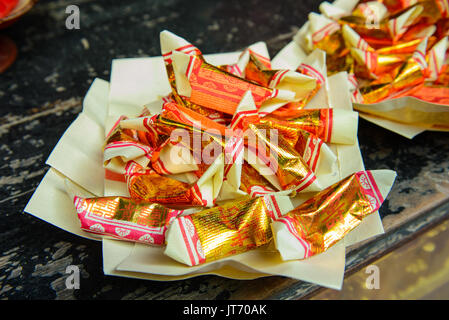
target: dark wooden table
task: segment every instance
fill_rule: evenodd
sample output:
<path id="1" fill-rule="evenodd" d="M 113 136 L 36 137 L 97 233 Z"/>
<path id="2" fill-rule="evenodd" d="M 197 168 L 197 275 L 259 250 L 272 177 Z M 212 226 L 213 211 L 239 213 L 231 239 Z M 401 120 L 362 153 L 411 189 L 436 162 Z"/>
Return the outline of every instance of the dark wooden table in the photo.
<path id="1" fill-rule="evenodd" d="M 317 10 L 319 1 L 212 1 L 146 0 L 122 1 L 90 0 L 78 1 L 81 17 L 80 30 L 66 30 L 65 25 L 67 1 L 42 1 L 11 28 L 1 31 L 16 42 L 19 49 L 18 61 L 0 77 L 0 213 L 0 298 L 5 299 L 296 299 L 314 295 L 319 287 L 311 284 L 280 277 L 272 277 L 250 281 L 239 281 L 210 276 L 204 276 L 183 281 L 159 282 L 105 276 L 102 271 L 101 244 L 74 236 L 23 212 L 24 207 L 47 170 L 44 163 L 59 138 L 80 111 L 82 98 L 95 76 L 108 80 L 112 59 L 123 57 L 156 56 L 160 54 L 159 33 L 164 28 L 189 39 L 207 53 L 235 51 L 259 40 L 267 41 L 272 56 L 289 41 L 295 32 L 306 20 L 308 12 Z M 392 169 L 398 171 L 398 178 L 387 200 L 380 210 L 386 234 L 347 249 L 347 275 L 360 269 L 371 261 L 396 248 L 437 223 L 449 217 L 449 137 L 448 133 L 426 132 L 413 139 L 409 140 L 362 120 L 359 129 L 359 137 L 365 164 L 368 169 Z M 68 291 L 65 286 L 65 268 L 73 263 L 81 268 L 81 289 Z"/>

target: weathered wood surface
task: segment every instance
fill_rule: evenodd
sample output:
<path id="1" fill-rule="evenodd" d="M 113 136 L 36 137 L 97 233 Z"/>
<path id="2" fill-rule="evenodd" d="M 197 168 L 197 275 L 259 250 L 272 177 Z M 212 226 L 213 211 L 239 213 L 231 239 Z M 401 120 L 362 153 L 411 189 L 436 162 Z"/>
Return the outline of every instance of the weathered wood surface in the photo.
<path id="1" fill-rule="evenodd" d="M 269 1 L 193 1 L 185 2 L 176 0 L 152 1 L 127 1 L 85 0 L 77 2 L 81 12 L 81 30 L 69 30 L 65 29 L 65 9 L 72 1 L 40 1 L 32 11 L 11 28 L 1 31 L 16 40 L 19 50 L 18 61 L 5 73 L 0 75 L 0 194 L 0 299 L 263 299 L 293 299 L 302 297 L 317 290 L 317 286 L 280 277 L 272 277 L 250 281 L 239 281 L 210 276 L 205 276 L 183 281 L 157 282 L 104 276 L 102 272 L 101 244 L 74 236 L 38 219 L 23 213 L 24 207 L 48 168 L 43 164 L 59 138 L 81 109 L 81 100 L 95 76 L 108 80 L 111 60 L 117 57 L 159 56 L 159 31 L 168 29 L 189 39 L 200 47 L 206 53 L 233 51 L 260 40 L 266 41 L 273 55 L 289 41 L 295 30 L 305 22 L 308 11 L 317 11 L 318 1 L 285 1 L 281 3 Z M 370 169 L 392 169 L 398 171 L 398 178 L 388 199 L 380 210 L 387 233 L 348 250 L 347 259 L 347 272 L 356 269 L 448 215 L 447 203 L 449 199 L 449 154 L 448 133 L 426 132 L 411 141 L 361 120 L 359 137 L 366 167 Z M 74 264 L 81 268 L 81 289 L 68 291 L 65 286 L 65 267 Z"/>

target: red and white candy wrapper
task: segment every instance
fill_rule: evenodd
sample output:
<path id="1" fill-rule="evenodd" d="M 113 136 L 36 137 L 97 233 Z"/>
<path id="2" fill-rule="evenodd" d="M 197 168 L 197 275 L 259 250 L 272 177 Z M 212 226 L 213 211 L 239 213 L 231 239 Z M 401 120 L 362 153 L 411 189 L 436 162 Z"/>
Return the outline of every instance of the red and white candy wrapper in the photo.
<path id="1" fill-rule="evenodd" d="M 327 99 L 328 87 L 327 77 L 326 58 L 325 52 L 319 49 L 317 49 L 304 58 L 294 50 L 287 50 L 281 53 L 276 56 L 276 63 L 279 63 L 295 70 L 300 73 L 311 77 L 316 80 L 316 87 L 312 90 L 300 101 L 288 103 L 269 114 L 278 117 L 290 117 L 295 115 L 297 111 L 303 109 L 309 105 L 313 105 L 312 101 L 320 90 L 324 90 L 324 99 Z M 259 112 L 262 117 L 268 115 L 262 110 Z"/>
<path id="2" fill-rule="evenodd" d="M 309 36 L 312 42 L 311 44 L 307 44 L 311 50 L 314 45 L 318 43 L 327 37 L 331 35 L 340 30 L 340 25 L 332 19 L 327 18 L 322 15 L 314 13 L 309 13 L 309 20 L 310 26 L 306 32 L 311 35 Z M 319 48 L 327 52 L 328 52 L 326 48 Z M 306 39 L 310 39 L 307 36 Z"/>
<path id="3" fill-rule="evenodd" d="M 187 41 L 183 38 L 176 35 L 166 30 L 165 30 L 160 33 L 160 41 L 162 57 L 163 57 L 166 64 L 172 64 L 172 56 L 175 51 L 180 52 L 191 55 L 201 56 L 201 51 L 191 43 Z"/>
<path id="4" fill-rule="evenodd" d="M 268 50 L 264 42 L 258 42 L 252 45 L 251 45 L 242 52 L 239 57 L 238 61 L 234 64 L 229 65 L 225 66 L 227 72 L 233 74 L 242 78 L 245 78 L 245 74 L 246 68 L 249 62 L 252 55 L 260 61 L 266 68 L 271 69 L 271 63 L 269 55 Z"/>
<path id="5" fill-rule="evenodd" d="M 273 237 L 270 228 L 271 220 L 278 218 L 293 208 L 289 197 L 271 195 L 244 200 L 229 202 L 223 205 L 189 215 L 176 218 L 170 226 L 167 232 L 167 244 L 164 254 L 181 263 L 191 266 L 213 261 L 258 248 L 269 243 Z"/>
<path id="6" fill-rule="evenodd" d="M 303 158 L 306 163 L 314 173 L 321 172 L 332 172 L 333 167 L 337 160 L 336 156 L 323 140 L 304 130 L 298 131 L 298 138 L 295 144 L 295 148 Z"/>
<path id="7" fill-rule="evenodd" d="M 287 70 L 278 71 L 272 78 L 268 87 L 261 86 L 228 73 L 203 61 L 201 58 L 178 52 L 172 54 L 173 67 L 178 94 L 192 102 L 201 105 L 206 105 L 210 108 L 222 112 L 230 114 L 234 114 L 237 107 L 246 91 L 250 90 L 252 94 L 257 107 L 265 112 L 271 112 L 288 102 L 297 101 L 301 99 L 311 90 L 315 87 L 315 80 L 309 77 Z"/>
<path id="8" fill-rule="evenodd" d="M 439 41 L 433 46 L 428 55 L 428 75 L 425 81 L 433 81 L 437 80 L 442 70 L 443 66 L 445 62 L 446 52 L 448 48 L 448 37 L 446 36 Z"/>
<path id="9" fill-rule="evenodd" d="M 378 210 L 391 188 L 396 176 L 395 172 L 388 170 L 377 170 L 373 171 L 360 171 L 325 189 L 282 217 L 272 223 L 275 245 L 283 260 L 304 259 L 325 251 L 342 239 L 349 232 L 359 225 L 366 216 Z"/>
<path id="10" fill-rule="evenodd" d="M 219 193 L 223 181 L 224 159 L 222 152 L 215 159 L 212 163 L 196 182 L 191 185 L 187 183 L 176 180 L 167 176 L 162 176 L 150 169 L 145 170 L 136 163 L 130 162 L 127 165 L 125 174 L 128 188 L 132 198 L 168 205 L 177 206 L 203 206 L 210 207 L 214 205 Z"/>
<path id="11" fill-rule="evenodd" d="M 95 198 L 86 199 L 78 197 L 74 197 L 74 202 L 77 213 L 81 223 L 81 229 L 88 232 L 123 240 L 155 245 L 165 245 L 165 235 L 167 228 L 171 221 L 184 212 L 183 210 L 176 210 L 167 208 L 159 204 L 139 201 L 131 198 L 117 197 Z"/>
<path id="12" fill-rule="evenodd" d="M 116 196 L 106 197 L 95 197 L 89 192 L 74 183 L 66 178 L 64 181 L 64 187 L 70 199 L 74 205 L 77 213 L 81 229 L 89 233 L 99 235 L 103 238 L 111 238 L 134 242 L 156 245 L 165 245 L 165 235 L 168 225 L 178 216 L 182 214 L 189 214 L 196 211 L 194 209 L 180 210 L 171 209 L 159 204 L 139 200 L 128 197 L 120 197 Z"/>

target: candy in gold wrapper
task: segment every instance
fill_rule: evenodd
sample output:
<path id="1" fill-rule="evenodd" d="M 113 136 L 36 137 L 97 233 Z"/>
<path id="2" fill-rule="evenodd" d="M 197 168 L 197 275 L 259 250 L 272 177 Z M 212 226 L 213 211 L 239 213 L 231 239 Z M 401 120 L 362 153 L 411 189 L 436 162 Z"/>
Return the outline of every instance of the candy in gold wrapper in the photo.
<path id="1" fill-rule="evenodd" d="M 387 170 L 380 170 L 376 171 L 360 171 L 334 184 L 318 193 L 302 204 L 278 219 L 272 225 L 273 232 L 276 247 L 284 260 L 299 259 L 304 259 L 325 251 L 342 239 L 349 232 L 359 225 L 365 217 L 379 209 L 388 191 L 384 187 L 380 188 L 376 180 L 381 180 L 381 184 L 391 186 L 395 178 L 395 172 Z"/>
<path id="2" fill-rule="evenodd" d="M 176 218 L 170 226 L 167 233 L 167 246 L 164 253 L 177 261 L 191 266 L 209 262 L 224 258 L 258 248 L 269 243 L 272 239 L 272 234 L 270 226 L 272 219 L 276 219 L 292 209 L 293 207 L 288 196 L 280 196 L 268 195 L 247 200 L 232 201 L 220 206 Z"/>
<path id="3" fill-rule="evenodd" d="M 241 182 L 240 189 L 250 195 L 251 197 L 258 196 L 265 194 L 274 193 L 277 189 L 266 179 L 254 168 L 245 161 L 242 165 Z"/>
<path id="4" fill-rule="evenodd" d="M 425 52 L 427 44 L 427 39 L 424 39 L 418 47 L 414 54 L 398 68 L 394 77 L 390 83 L 386 82 L 383 84 L 377 85 L 377 84 L 360 88 L 365 103 L 373 103 L 391 97 L 397 96 L 404 93 L 404 90 L 408 91 L 423 83 L 424 82 L 427 70 L 427 63 L 425 57 Z"/>
<path id="5" fill-rule="evenodd" d="M 296 69 L 296 72 L 303 74 L 312 78 L 316 80 L 316 87 L 307 94 L 304 98 L 299 101 L 295 102 L 290 102 L 279 108 L 271 112 L 269 115 L 281 118 L 290 117 L 294 116 L 297 112 L 305 107 L 312 99 L 318 92 L 321 88 L 326 87 L 326 76 L 327 72 L 326 65 L 326 55 L 324 51 L 317 49 L 315 49 L 312 53 L 307 56 L 299 65 Z"/>
<path id="6" fill-rule="evenodd" d="M 335 160 L 335 156 L 332 152 L 323 141 L 314 135 L 304 130 L 300 130 L 298 133 L 298 138 L 295 143 L 294 146 L 295 149 L 302 157 L 311 170 L 316 173 L 319 166 L 320 161 L 323 160 L 323 156 L 325 157 L 329 157 L 332 159 L 325 159 L 331 161 Z M 322 153 L 322 152 L 323 150 L 326 150 Z"/>
<path id="7" fill-rule="evenodd" d="M 82 198 L 75 196 L 74 202 L 81 224 L 81 228 L 87 232 L 99 234 L 124 240 L 156 245 L 161 245 L 165 244 L 165 235 L 167 227 L 174 218 L 183 213 L 183 210 L 176 210 L 170 209 L 159 204 L 123 197 Z"/>
<path id="8" fill-rule="evenodd" d="M 197 57 L 175 52 L 172 56 L 177 90 L 179 94 L 189 101 L 199 105 L 207 106 L 215 110 L 230 114 L 234 114 L 236 108 L 246 91 L 250 90 L 253 94 L 256 105 L 260 108 L 263 102 L 275 96 L 276 92 L 272 89 L 261 86 L 235 76 L 205 62 L 201 59 Z"/>

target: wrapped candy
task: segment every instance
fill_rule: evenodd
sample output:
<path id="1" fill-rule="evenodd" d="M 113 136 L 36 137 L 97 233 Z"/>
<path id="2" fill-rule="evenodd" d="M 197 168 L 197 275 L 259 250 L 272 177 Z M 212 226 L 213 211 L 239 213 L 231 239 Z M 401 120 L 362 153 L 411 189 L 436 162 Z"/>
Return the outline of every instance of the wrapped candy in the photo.
<path id="1" fill-rule="evenodd" d="M 413 137 L 413 132 L 419 133 L 427 129 L 434 130 L 449 130 L 447 114 L 447 88 L 448 82 L 444 80 L 448 43 L 447 38 L 449 27 L 447 22 L 449 5 L 447 0 L 400 1 L 396 0 L 374 1 L 363 1 L 341 0 L 332 4 L 324 3 L 320 6 L 321 15 L 313 13 L 309 14 L 309 20 L 294 37 L 294 41 L 307 54 L 317 48 L 325 50 L 328 76 L 345 70 L 348 74 L 354 107 L 364 118 L 408 137 Z"/>
<path id="2" fill-rule="evenodd" d="M 269 195 L 245 200 L 233 201 L 226 204 L 177 218 L 170 224 L 167 234 L 167 245 L 164 253 L 174 259 L 184 264 L 191 266 L 213 261 L 258 248 L 269 243 L 272 239 L 271 224 L 272 219 L 276 219 L 289 211 L 293 208 L 289 197 Z"/>
<path id="3" fill-rule="evenodd" d="M 315 80 L 297 73 L 286 70 L 280 71 L 271 71 L 269 77 L 269 86 L 262 86 L 228 73 L 203 61 L 199 58 L 178 52 L 174 52 L 172 56 L 176 83 L 179 94 L 194 103 L 201 105 L 206 105 L 215 110 L 230 114 L 234 114 L 237 106 L 246 91 L 250 90 L 254 98 L 257 107 L 259 108 L 274 110 L 287 102 L 296 101 L 300 100 L 303 96 L 315 87 Z"/>
<path id="4" fill-rule="evenodd" d="M 396 175 L 392 170 L 378 170 L 376 171 L 363 171 L 353 174 L 318 193 L 308 200 L 285 215 L 277 219 L 272 223 L 275 245 L 279 251 L 283 260 L 303 259 L 325 251 L 339 241 L 350 231 L 357 227 L 365 217 L 379 209 L 384 199 L 390 190 Z"/>
<path id="5" fill-rule="evenodd" d="M 279 118 L 275 115 L 262 118 L 262 123 L 266 123 L 270 122 L 272 126 L 278 130 L 289 140 L 296 141 L 296 138 L 298 130 L 304 130 L 313 134 L 325 142 L 348 144 L 354 143 L 357 135 L 358 119 L 357 113 L 351 111 L 341 110 L 334 110 L 330 109 L 305 109 L 297 111 L 293 117 Z"/>

